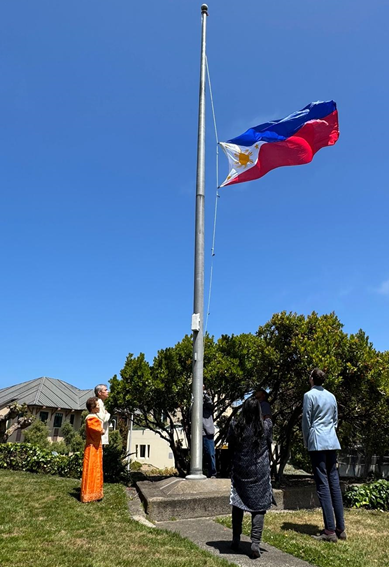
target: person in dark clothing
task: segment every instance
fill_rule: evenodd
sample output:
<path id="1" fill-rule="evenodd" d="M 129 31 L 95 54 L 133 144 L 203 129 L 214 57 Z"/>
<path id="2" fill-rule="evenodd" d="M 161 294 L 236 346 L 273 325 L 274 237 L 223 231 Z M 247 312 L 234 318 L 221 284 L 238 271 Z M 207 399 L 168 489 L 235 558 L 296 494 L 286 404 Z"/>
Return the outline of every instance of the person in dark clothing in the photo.
<path id="1" fill-rule="evenodd" d="M 272 439 L 272 423 L 270 419 L 263 420 L 260 402 L 254 396 L 245 400 L 239 417 L 231 424 L 228 435 L 228 442 L 232 460 L 231 490 L 230 503 L 232 507 L 232 519 L 233 535 L 232 548 L 238 551 L 241 536 L 244 511 L 250 512 L 252 516 L 251 543 L 251 558 L 260 558 L 260 543 L 262 535 L 265 513 L 272 505 L 272 489 L 270 475 L 269 449 Z"/>
<path id="2" fill-rule="evenodd" d="M 260 401 L 263 418 L 264 419 L 272 419 L 272 414 L 271 407 L 268 401 L 268 397 L 269 395 L 266 389 L 262 387 L 258 387 L 255 391 L 254 393 L 254 397 Z"/>
<path id="3" fill-rule="evenodd" d="M 204 386 L 203 399 L 203 448 L 204 460 L 207 470 L 207 474 L 208 478 L 215 478 L 217 473 L 216 468 L 214 437 L 215 429 L 213 419 L 213 404 L 210 395 L 206 391 Z"/>

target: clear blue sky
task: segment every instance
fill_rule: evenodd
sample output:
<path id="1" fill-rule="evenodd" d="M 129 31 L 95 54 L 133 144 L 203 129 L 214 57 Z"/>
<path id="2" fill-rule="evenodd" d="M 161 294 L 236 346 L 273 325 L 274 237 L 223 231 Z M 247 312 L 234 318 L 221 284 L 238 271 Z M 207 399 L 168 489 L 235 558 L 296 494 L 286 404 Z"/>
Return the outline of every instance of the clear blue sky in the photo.
<path id="1" fill-rule="evenodd" d="M 144 352 L 150 363 L 159 349 L 175 345 L 190 329 L 193 299 L 194 222 L 201 0 L 104 1 L 100 0 L 22 0 L 0 3 L 0 207 L 1 279 L 0 308 L 0 388 L 44 375 L 65 380 L 83 389 L 108 380 L 123 367 L 127 354 Z M 212 334 L 253 332 L 276 312 L 283 310 L 306 314 L 336 312 L 349 334 L 363 328 L 379 351 L 389 348 L 388 181 L 389 81 L 387 67 L 389 6 L 387 1 L 331 0 L 324 2 L 280 0 L 276 2 L 209 0 L 208 55 L 220 141 L 226 140 L 263 121 L 281 118 L 313 101 L 333 99 L 338 105 L 341 135 L 337 146 L 321 150 L 310 165 L 274 170 L 260 180 L 220 190 L 211 311 L 207 330 Z M 206 295 L 208 288 L 215 187 L 215 140 L 209 103 L 207 111 L 206 231 Z M 227 174 L 227 159 L 220 155 L 220 178 Z"/>

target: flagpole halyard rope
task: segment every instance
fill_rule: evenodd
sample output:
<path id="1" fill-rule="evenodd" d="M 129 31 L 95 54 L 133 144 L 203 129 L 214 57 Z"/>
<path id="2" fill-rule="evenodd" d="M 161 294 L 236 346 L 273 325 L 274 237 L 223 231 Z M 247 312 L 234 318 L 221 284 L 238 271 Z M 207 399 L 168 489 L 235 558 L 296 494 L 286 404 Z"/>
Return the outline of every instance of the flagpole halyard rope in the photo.
<path id="1" fill-rule="evenodd" d="M 208 64 L 208 60 L 206 56 L 206 67 L 209 89 L 210 97 L 213 119 L 216 142 L 216 188 L 215 207 L 214 218 L 213 233 L 211 253 L 212 259 L 211 258 L 210 278 L 208 300 L 206 320 L 205 333 L 207 332 L 208 323 L 208 319 L 210 314 L 210 307 L 212 290 L 213 276 L 213 272 L 215 252 L 216 226 L 217 220 L 217 216 L 218 200 L 220 196 L 219 191 L 219 145 L 217 127 L 214 106 L 211 82 Z"/>

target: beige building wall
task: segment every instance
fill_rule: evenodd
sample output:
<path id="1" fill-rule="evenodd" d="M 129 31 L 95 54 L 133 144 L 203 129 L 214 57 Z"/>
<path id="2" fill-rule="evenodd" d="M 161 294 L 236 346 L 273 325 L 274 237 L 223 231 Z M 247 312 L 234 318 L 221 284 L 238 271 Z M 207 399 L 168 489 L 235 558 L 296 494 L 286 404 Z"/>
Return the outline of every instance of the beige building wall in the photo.
<path id="1" fill-rule="evenodd" d="M 133 453 L 130 457 L 131 462 L 135 461 L 152 466 L 159 469 L 170 468 L 176 467 L 173 453 L 168 442 L 163 439 L 156 433 L 147 428 L 142 430 L 132 430 L 131 435 L 130 447 L 126 451 Z M 187 448 L 186 438 L 183 432 L 182 428 L 177 428 L 175 432 L 178 439 L 180 439 L 184 448 Z"/>

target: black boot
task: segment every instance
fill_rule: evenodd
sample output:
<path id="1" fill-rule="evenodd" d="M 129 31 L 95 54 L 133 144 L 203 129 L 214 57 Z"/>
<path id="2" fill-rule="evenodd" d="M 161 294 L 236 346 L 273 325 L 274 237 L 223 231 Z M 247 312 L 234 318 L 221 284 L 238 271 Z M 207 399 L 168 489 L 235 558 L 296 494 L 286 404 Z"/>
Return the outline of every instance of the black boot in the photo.
<path id="1" fill-rule="evenodd" d="M 232 509 L 232 521 L 233 537 L 231 547 L 234 551 L 238 551 L 240 542 L 240 536 L 242 532 L 242 524 L 244 512 L 243 510 L 237 507 L 233 506 Z"/>

